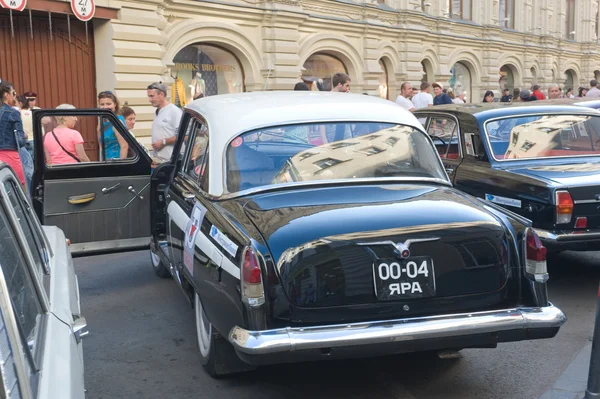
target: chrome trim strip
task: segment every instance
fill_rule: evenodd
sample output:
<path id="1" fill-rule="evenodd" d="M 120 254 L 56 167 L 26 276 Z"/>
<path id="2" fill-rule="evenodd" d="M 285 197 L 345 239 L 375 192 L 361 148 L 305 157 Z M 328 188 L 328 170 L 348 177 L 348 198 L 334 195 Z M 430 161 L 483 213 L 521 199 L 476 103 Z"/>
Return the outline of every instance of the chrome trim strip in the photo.
<path id="1" fill-rule="evenodd" d="M 84 254 L 88 252 L 93 252 L 111 250 L 127 249 L 132 247 L 141 248 L 150 246 L 150 237 L 138 238 L 122 239 L 91 242 L 71 244 L 70 248 L 72 254 Z"/>
<path id="2" fill-rule="evenodd" d="M 238 326 L 233 327 L 228 337 L 235 349 L 246 354 L 259 355 L 315 349 L 401 342 L 409 342 L 429 339 L 433 340 L 441 338 L 475 334 L 487 334 L 496 332 L 526 329 L 536 329 L 557 328 L 566 322 L 567 316 L 559 309 L 551 304 L 545 307 L 529 307 L 479 312 L 380 321 L 311 327 L 291 327 L 261 331 L 249 331 Z"/>
<path id="3" fill-rule="evenodd" d="M 588 204 L 592 203 L 595 204 L 599 204 L 600 206 L 600 200 L 592 199 L 588 200 L 575 200 L 573 201 L 575 205 L 580 204 Z"/>
<path id="4" fill-rule="evenodd" d="M 483 130 L 485 133 L 485 138 L 490 149 L 491 150 L 491 140 L 490 142 L 487 127 L 488 124 L 495 121 L 507 119 L 512 119 L 533 116 L 550 116 L 579 114 L 591 117 L 598 117 L 598 111 L 589 111 L 583 107 L 579 110 L 575 109 L 579 107 L 573 106 L 573 112 L 568 112 L 564 111 L 560 112 L 553 112 L 550 110 L 547 112 L 533 112 L 509 115 L 500 117 L 490 118 L 484 121 L 483 126 Z M 549 159 L 574 158 L 595 157 L 600 156 L 600 154 L 592 155 L 593 154 L 580 155 L 558 156 L 554 156 L 534 158 L 501 159 L 497 159 L 491 151 L 490 151 L 492 159 L 493 159 L 497 162 L 528 162 Z M 540 106 L 544 106 L 542 103 Z"/>
<path id="5" fill-rule="evenodd" d="M 556 233 L 551 231 L 540 229 L 533 228 L 538 235 L 541 239 L 549 241 L 562 242 L 578 241 L 593 240 L 600 240 L 600 230 L 591 230 L 585 231 L 585 230 L 570 232 L 572 233 Z"/>
<path id="6" fill-rule="evenodd" d="M 417 177 L 384 177 L 380 178 L 363 178 L 343 179 L 299 182 L 272 184 L 253 188 L 233 193 L 229 193 L 219 196 L 205 195 L 212 200 L 226 200 L 254 194 L 282 189 L 302 187 L 321 186 L 330 186 L 352 184 L 360 183 L 364 184 L 403 183 L 412 183 L 416 184 L 433 183 L 444 185 L 449 187 L 453 187 L 449 180 L 439 178 Z"/>

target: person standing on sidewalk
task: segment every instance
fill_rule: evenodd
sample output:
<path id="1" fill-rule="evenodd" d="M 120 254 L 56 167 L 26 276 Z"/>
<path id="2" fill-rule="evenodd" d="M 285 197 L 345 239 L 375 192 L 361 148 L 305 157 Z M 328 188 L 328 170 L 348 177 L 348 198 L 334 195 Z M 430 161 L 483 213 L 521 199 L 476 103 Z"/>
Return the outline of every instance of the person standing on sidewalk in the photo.
<path id="1" fill-rule="evenodd" d="M 153 157 L 160 162 L 165 162 L 170 160 L 177 137 L 180 121 L 183 114 L 182 110 L 177 107 L 168 101 L 167 97 L 167 87 L 160 82 L 156 82 L 147 87 L 147 94 L 149 101 L 153 107 L 157 108 L 152 126 L 152 139 Z"/>
<path id="2" fill-rule="evenodd" d="M 451 99 L 447 94 L 443 92 L 443 85 L 440 83 L 433 83 L 432 85 L 434 90 L 435 98 L 434 96 L 433 103 L 434 105 L 453 104 L 452 100 Z"/>
<path id="3" fill-rule="evenodd" d="M 420 92 L 414 96 L 413 95 L 412 102 L 416 109 L 425 108 L 429 106 L 433 106 L 433 97 L 430 93 L 431 87 L 430 83 L 426 82 L 422 82 L 420 86 Z"/>
<path id="4" fill-rule="evenodd" d="M 12 84 L 5 81 L 0 81 L 0 96 L 1 100 L 0 107 L 0 162 L 4 162 L 11 166 L 23 186 L 27 185 L 22 163 L 19 153 L 19 148 L 23 146 L 27 142 L 23 128 L 20 112 L 13 108 L 17 94 Z"/>

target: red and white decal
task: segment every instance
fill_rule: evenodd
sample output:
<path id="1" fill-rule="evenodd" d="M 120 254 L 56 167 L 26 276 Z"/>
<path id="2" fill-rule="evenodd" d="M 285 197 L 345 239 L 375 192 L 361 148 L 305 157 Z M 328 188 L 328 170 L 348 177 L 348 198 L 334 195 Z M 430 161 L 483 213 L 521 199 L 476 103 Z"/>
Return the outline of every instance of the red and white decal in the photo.
<path id="1" fill-rule="evenodd" d="M 4 8 L 10 9 L 18 11 L 23 11 L 26 6 L 27 0 L 0 0 L 0 5 Z"/>
<path id="2" fill-rule="evenodd" d="M 196 202 L 192 211 L 192 215 L 187 224 L 185 232 L 183 262 L 191 274 L 193 275 L 194 261 L 195 245 L 196 237 L 199 233 L 206 210 L 202 205 Z"/>
<path id="3" fill-rule="evenodd" d="M 94 17 L 95 13 L 95 0 L 70 0 L 71 7 L 74 14 L 78 19 L 85 22 L 90 20 Z"/>

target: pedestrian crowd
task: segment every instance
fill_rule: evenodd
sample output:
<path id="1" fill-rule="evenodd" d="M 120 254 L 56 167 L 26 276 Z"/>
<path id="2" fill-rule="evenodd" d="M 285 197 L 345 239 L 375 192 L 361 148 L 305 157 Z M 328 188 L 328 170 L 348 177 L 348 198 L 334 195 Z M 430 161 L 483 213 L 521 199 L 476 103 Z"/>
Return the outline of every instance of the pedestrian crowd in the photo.
<path id="1" fill-rule="evenodd" d="M 462 92 L 455 93 L 451 87 L 445 89 L 442 83 L 435 83 L 431 84 L 427 82 L 421 83 L 419 91 L 412 87 L 411 83 L 405 81 L 401 86 L 400 93 L 395 100 L 397 104 L 410 111 L 431 106 L 447 104 L 464 104 L 466 101 L 466 93 Z M 589 99 L 600 98 L 600 91 L 597 80 L 594 79 L 590 81 L 590 88 L 583 87 L 578 88 L 578 94 L 576 97 L 572 88 L 567 88 L 566 93 L 556 84 L 552 84 L 548 86 L 547 95 L 542 92 L 539 85 L 532 85 L 531 90 L 515 88 L 511 94 L 510 89 L 504 88 L 499 101 L 507 103 L 518 102 L 524 102 L 550 99 L 569 98 L 584 98 Z M 484 95 L 482 101 L 484 103 L 489 103 L 498 101 L 495 96 L 493 91 L 487 90 Z M 433 88 L 433 96 L 431 93 L 431 88 Z"/>
<path id="2" fill-rule="evenodd" d="M 32 193 L 31 181 L 34 169 L 34 160 L 33 110 L 41 108 L 37 105 L 38 94 L 30 91 L 19 96 L 13 84 L 0 79 L 0 161 L 9 165 L 14 171 L 26 191 Z M 50 167 L 57 165 L 91 161 L 84 148 L 85 140 L 76 128 L 78 117 L 66 114 L 42 118 L 43 147 L 46 164 Z M 147 96 L 151 105 L 156 108 L 154 122 L 152 126 L 152 160 L 155 165 L 170 159 L 176 139 L 178 127 L 183 113 L 181 109 L 169 102 L 166 86 L 159 82 L 147 86 Z M 98 141 L 102 143 L 104 160 L 123 159 L 130 156 L 129 143 L 107 119 L 103 118 L 97 127 Z M 112 111 L 123 125 L 131 132 L 135 128 L 136 112 L 127 105 L 121 106 L 116 94 L 110 91 L 103 91 L 97 95 L 97 107 Z M 63 110 L 76 109 L 72 104 L 59 104 L 56 109 Z"/>

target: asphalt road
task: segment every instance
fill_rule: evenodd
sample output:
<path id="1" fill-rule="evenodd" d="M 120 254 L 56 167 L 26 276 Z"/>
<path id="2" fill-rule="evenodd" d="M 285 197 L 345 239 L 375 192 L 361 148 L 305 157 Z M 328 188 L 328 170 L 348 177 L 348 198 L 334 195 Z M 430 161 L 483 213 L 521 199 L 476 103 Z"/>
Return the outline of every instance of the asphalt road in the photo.
<path id="1" fill-rule="evenodd" d="M 591 339 L 600 271 L 600 253 L 564 253 L 550 263 L 551 278 L 549 291 L 551 300 L 567 313 L 569 320 L 554 339 L 501 344 L 495 349 L 474 349 L 461 351 L 463 358 L 442 360 L 430 355 L 416 354 L 361 360 L 270 366 L 253 372 L 215 380 L 206 375 L 198 361 L 194 314 L 174 281 L 155 278 L 150 266 L 149 252 L 138 252 L 76 259 L 75 264 L 80 286 L 82 307 L 91 332 L 84 340 L 85 376 L 89 399 L 204 398 L 260 399 L 275 398 L 391 398 L 395 399 L 456 398 L 525 399 L 538 398 L 554 383 L 582 347 Z"/>

